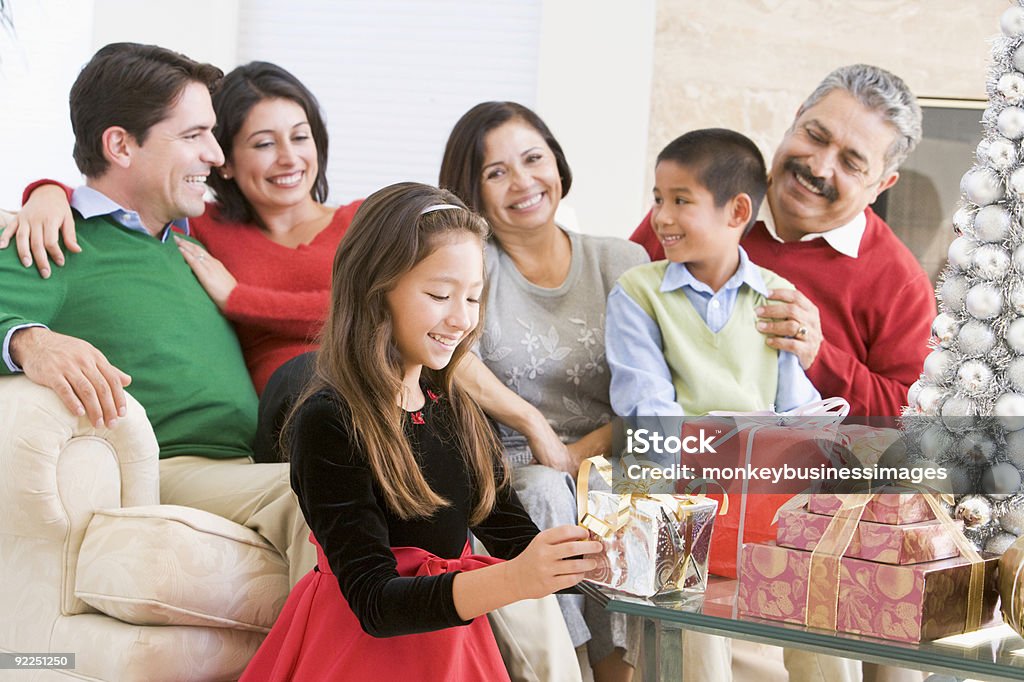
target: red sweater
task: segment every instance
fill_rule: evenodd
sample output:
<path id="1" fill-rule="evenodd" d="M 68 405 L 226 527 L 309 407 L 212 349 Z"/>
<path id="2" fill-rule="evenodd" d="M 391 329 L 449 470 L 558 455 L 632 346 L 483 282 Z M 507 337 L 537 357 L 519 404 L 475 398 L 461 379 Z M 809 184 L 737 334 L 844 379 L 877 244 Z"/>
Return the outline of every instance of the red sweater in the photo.
<path id="1" fill-rule="evenodd" d="M 894 234 L 888 225 L 868 207 L 866 211 L 867 223 L 857 259 L 840 254 L 822 239 L 782 243 L 773 239 L 762 222 L 758 222 L 741 243 L 753 262 L 789 280 L 818 307 L 825 341 L 807 374 L 822 396 L 842 396 L 850 402 L 853 416 L 897 416 L 906 402 L 907 388 L 918 379 L 928 350 L 931 323 L 936 314 L 934 291 L 926 274 L 908 248 Z M 664 259 L 664 252 L 653 231 L 648 214 L 630 238 L 645 247 L 653 260 Z"/>
<path id="2" fill-rule="evenodd" d="M 316 349 L 315 339 L 327 314 L 333 259 L 339 242 L 351 222 L 360 200 L 337 209 L 331 222 L 307 245 L 291 248 L 272 242 L 254 225 L 220 221 L 217 206 L 209 203 L 205 215 L 190 219 L 192 234 L 203 243 L 212 255 L 220 260 L 239 282 L 228 299 L 224 314 L 234 324 L 256 392 L 260 394 L 274 371 L 286 361 L 304 352 Z"/>

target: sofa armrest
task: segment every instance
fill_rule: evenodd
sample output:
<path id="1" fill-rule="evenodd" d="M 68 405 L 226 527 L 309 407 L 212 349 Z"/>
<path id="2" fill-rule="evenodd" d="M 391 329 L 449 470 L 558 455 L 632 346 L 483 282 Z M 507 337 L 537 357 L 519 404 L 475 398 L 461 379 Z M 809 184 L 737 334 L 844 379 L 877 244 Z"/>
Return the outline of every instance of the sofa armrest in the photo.
<path id="1" fill-rule="evenodd" d="M 27 580 L 37 585 L 55 578 L 59 586 L 60 609 L 65 615 L 93 610 L 74 597 L 75 573 L 82 538 L 94 512 L 100 509 L 159 503 L 159 448 L 142 406 L 128 395 L 127 412 L 114 429 L 98 428 L 69 412 L 54 392 L 21 376 L 0 378 L 0 557 L 4 557 L 2 579 L 14 581 L 5 585 L 5 591 L 27 588 L 17 584 Z M 59 567 L 60 576 L 52 576 L 55 567 Z"/>

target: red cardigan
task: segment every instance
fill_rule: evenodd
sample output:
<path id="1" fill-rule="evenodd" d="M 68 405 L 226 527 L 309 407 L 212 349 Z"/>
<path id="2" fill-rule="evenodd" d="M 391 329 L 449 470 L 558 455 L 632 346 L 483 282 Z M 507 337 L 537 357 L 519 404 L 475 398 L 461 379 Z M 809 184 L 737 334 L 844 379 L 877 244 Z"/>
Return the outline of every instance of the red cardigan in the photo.
<path id="1" fill-rule="evenodd" d="M 928 349 L 931 323 L 936 314 L 934 291 L 927 276 L 911 252 L 894 234 L 887 224 L 868 207 L 865 212 L 867 224 L 857 258 L 850 258 L 833 249 L 823 239 L 781 243 L 772 238 L 762 221 L 757 223 L 741 242 L 752 261 L 788 279 L 818 307 L 825 340 L 807 374 L 822 396 L 840 396 L 849 400 L 853 416 L 897 416 L 906 402 L 907 388 L 919 378 Z M 653 260 L 664 259 L 664 252 L 653 231 L 648 214 L 630 238 L 645 247 Z"/>
<path id="2" fill-rule="evenodd" d="M 220 260 L 239 282 L 228 299 L 224 314 L 234 324 L 256 392 L 260 395 L 271 375 L 284 362 L 300 354 L 317 348 L 315 341 L 327 313 L 333 260 L 339 242 L 346 231 L 361 201 L 357 201 L 337 209 L 330 223 L 309 244 L 291 248 L 272 242 L 254 225 L 223 221 L 215 204 L 208 204 L 205 215 L 190 219 L 192 234 L 203 243 L 212 255 Z"/>

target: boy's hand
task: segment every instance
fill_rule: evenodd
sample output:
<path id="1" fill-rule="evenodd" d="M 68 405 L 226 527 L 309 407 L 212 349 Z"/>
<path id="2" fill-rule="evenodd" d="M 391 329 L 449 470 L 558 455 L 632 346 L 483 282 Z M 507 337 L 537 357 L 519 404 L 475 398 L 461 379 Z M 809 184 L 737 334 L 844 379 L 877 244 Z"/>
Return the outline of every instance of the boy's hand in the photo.
<path id="1" fill-rule="evenodd" d="M 803 369 L 808 370 L 817 356 L 823 339 L 818 308 L 805 296 L 798 291 L 787 289 L 779 289 L 769 292 L 769 299 L 778 303 L 758 307 L 755 312 L 761 319 L 757 324 L 757 330 L 769 337 L 765 340 L 768 345 L 781 351 L 787 351 L 796 355 Z"/>

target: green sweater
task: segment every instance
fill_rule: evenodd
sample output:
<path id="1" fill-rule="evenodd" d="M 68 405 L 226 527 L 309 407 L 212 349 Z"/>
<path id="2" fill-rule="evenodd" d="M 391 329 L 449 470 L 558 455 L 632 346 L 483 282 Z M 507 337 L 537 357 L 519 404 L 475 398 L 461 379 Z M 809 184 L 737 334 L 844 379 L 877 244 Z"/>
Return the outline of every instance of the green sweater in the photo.
<path id="1" fill-rule="evenodd" d="M 0 252 L 0 343 L 12 327 L 27 323 L 42 323 L 54 331 L 86 340 L 100 350 L 112 364 L 133 376 L 128 390 L 144 406 L 161 448 L 160 456 L 195 455 L 216 458 L 248 456 L 255 427 L 258 402 L 234 333 L 192 273 L 171 238 L 165 243 L 151 236 L 124 228 L 106 215 L 85 220 L 76 214 L 76 228 L 82 254 L 68 253 L 65 267 L 53 268 L 49 280 L 40 279 L 34 268 L 23 268 L 13 247 Z M 0 360 L 0 373 L 11 374 L 10 369 Z"/>
<path id="2" fill-rule="evenodd" d="M 663 350 L 676 392 L 676 399 L 687 415 L 702 415 L 711 410 L 754 411 L 769 409 L 775 401 L 778 384 L 778 351 L 766 345 L 762 334 L 757 331 L 755 307 L 767 304 L 763 296 L 745 284 L 740 288 L 731 316 L 721 331 L 712 332 L 682 291 L 660 292 L 669 261 L 664 260 L 632 268 L 617 282 L 658 326 L 662 337 Z M 790 283 L 769 270 L 759 268 L 763 280 L 769 289 L 793 288 Z"/>

